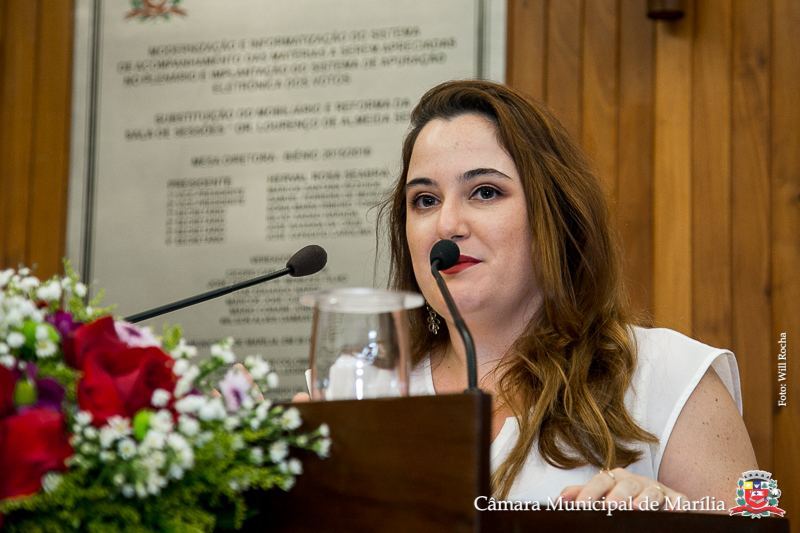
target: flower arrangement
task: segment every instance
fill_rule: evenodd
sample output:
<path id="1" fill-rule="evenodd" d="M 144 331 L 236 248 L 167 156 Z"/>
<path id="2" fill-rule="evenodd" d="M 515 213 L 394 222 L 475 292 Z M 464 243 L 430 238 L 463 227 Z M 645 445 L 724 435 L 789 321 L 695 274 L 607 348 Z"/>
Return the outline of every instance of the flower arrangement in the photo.
<path id="1" fill-rule="evenodd" d="M 260 356 L 251 356 L 229 369 L 215 389 L 209 384 L 210 378 L 235 361 L 230 338 L 212 347 L 210 358 L 194 364 L 195 349 L 182 340 L 179 327 L 165 327 L 163 337 L 155 337 L 151 330 L 113 319 L 108 310 L 97 308 L 101 294 L 88 304 L 84 301 L 87 289 L 65 262 L 67 276 L 41 282 L 27 269 L 0 271 L 0 530 L 33 532 L 89 531 L 94 532 L 199 532 L 240 528 L 248 514 L 244 494 L 250 489 L 291 488 L 303 465 L 298 458 L 290 456 L 292 448 L 312 451 L 325 458 L 331 443 L 326 424 L 311 432 L 298 432 L 302 423 L 298 409 L 272 405 L 259 391 L 277 385 L 277 376 Z"/>

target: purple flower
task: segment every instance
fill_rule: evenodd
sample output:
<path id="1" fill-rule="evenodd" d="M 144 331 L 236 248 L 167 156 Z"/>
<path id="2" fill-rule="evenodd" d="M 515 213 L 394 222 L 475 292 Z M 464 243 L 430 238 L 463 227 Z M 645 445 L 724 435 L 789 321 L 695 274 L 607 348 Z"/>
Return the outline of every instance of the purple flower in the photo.
<path id="1" fill-rule="evenodd" d="M 227 373 L 223 380 L 219 381 L 219 386 L 229 412 L 235 412 L 244 404 L 252 405 L 253 400 L 250 394 L 252 387 L 252 380 L 244 371 L 237 369 L 230 369 Z"/>
<path id="2" fill-rule="evenodd" d="M 141 348 L 152 347 L 161 347 L 161 343 L 156 338 L 149 327 L 139 328 L 129 323 L 122 321 L 114 321 L 114 327 L 119 338 L 131 348 L 137 347 Z"/>
<path id="3" fill-rule="evenodd" d="M 54 326 L 62 338 L 71 338 L 74 331 L 82 325 L 82 323 L 73 321 L 73 318 L 71 314 L 62 310 L 58 310 L 53 314 L 46 317 L 44 320 Z"/>
<path id="4" fill-rule="evenodd" d="M 35 386 L 35 395 L 34 402 L 30 404 L 18 406 L 18 411 L 23 412 L 29 409 L 42 407 L 59 412 L 61 411 L 63 399 L 65 394 L 65 389 L 55 378 L 47 377 L 41 379 L 37 379 L 39 372 L 35 364 L 28 362 L 24 371 L 17 368 L 12 370 L 16 382 L 22 379 Z"/>

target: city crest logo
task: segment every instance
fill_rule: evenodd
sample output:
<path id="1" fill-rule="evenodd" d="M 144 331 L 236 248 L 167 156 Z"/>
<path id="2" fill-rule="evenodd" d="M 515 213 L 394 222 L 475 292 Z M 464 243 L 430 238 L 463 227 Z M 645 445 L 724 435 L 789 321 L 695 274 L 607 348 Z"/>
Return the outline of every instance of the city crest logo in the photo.
<path id="1" fill-rule="evenodd" d="M 125 19 L 136 18 L 142 21 L 149 20 L 153 20 L 162 17 L 167 20 L 173 15 L 186 16 L 187 12 L 177 6 L 182 0 L 130 0 L 131 10 L 125 15 Z"/>
<path id="2" fill-rule="evenodd" d="M 777 481 L 770 479 L 772 474 L 768 472 L 759 470 L 751 470 L 743 473 L 738 482 L 737 497 L 736 501 L 739 506 L 729 509 L 730 515 L 740 514 L 754 518 L 768 517 L 771 513 L 782 517 L 786 512 L 777 507 L 781 492 L 777 487 Z"/>

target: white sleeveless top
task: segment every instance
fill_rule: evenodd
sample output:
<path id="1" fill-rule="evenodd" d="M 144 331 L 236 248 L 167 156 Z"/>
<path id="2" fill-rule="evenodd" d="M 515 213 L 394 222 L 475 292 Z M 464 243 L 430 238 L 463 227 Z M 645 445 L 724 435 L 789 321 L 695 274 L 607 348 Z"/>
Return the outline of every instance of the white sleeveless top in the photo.
<path id="1" fill-rule="evenodd" d="M 659 442 L 651 445 L 639 443 L 636 447 L 643 452 L 641 460 L 625 468 L 635 474 L 657 479 L 663 453 L 677 419 L 687 400 L 711 365 L 729 391 L 741 414 L 742 404 L 738 369 L 734 355 L 729 351 L 710 347 L 672 330 L 634 328 L 638 348 L 638 361 L 630 389 L 626 392 L 625 403 L 634 420 L 644 429 L 658 437 Z M 530 456 L 514 483 L 509 495 L 509 500 L 547 502 L 548 497 L 555 500 L 566 486 L 585 484 L 597 471 L 596 467 L 588 466 L 571 470 L 558 469 L 546 463 L 540 456 L 535 442 Z M 516 442 L 518 431 L 516 418 L 510 416 L 491 445 L 491 465 L 493 471 L 503 462 Z M 435 395 L 430 363 L 427 357 L 414 368 L 410 380 L 410 395 Z"/>

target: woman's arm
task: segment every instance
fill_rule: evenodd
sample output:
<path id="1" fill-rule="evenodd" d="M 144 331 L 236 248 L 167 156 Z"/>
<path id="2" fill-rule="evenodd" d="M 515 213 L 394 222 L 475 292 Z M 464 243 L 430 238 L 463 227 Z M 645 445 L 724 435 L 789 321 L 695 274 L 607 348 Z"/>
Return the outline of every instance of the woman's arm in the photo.
<path id="1" fill-rule="evenodd" d="M 665 448 L 658 475 L 659 481 L 665 485 L 685 494 L 692 500 L 698 500 L 704 496 L 712 496 L 725 503 L 727 507 L 733 506 L 737 481 L 745 471 L 757 469 L 757 462 L 746 427 L 730 394 L 713 368 L 709 368 L 691 395 L 678 418 Z"/>
<path id="2" fill-rule="evenodd" d="M 745 425 L 729 392 L 713 369 L 709 368 L 685 404 L 671 433 L 662 458 L 657 481 L 630 473 L 620 468 L 613 470 L 611 475 L 601 472 L 584 485 L 565 488 L 561 495 L 567 500 L 597 500 L 605 496 L 607 500 L 621 501 L 633 497 L 635 503 L 646 498 L 662 503 L 667 496 L 674 502 L 678 495 L 684 495 L 691 501 L 696 501 L 705 496 L 712 496 L 729 507 L 733 505 L 737 481 L 743 472 L 757 468 L 755 456 Z"/>

